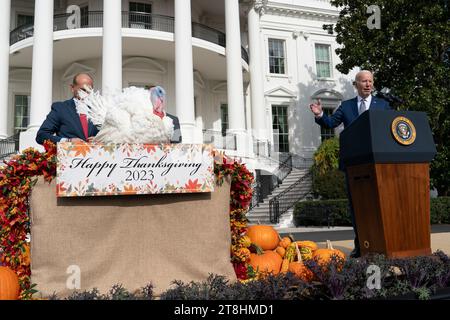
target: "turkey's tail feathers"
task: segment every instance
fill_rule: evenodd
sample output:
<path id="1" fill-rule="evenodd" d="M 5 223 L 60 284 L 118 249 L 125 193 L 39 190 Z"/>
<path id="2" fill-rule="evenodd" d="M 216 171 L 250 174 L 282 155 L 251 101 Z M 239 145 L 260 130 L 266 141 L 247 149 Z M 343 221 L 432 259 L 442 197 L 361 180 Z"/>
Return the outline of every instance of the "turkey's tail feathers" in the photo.
<path id="1" fill-rule="evenodd" d="M 94 125 L 99 126 L 103 125 L 105 118 L 108 109 L 114 107 L 113 99 L 109 96 L 102 96 L 99 91 L 95 91 L 91 89 L 86 92 L 80 90 L 80 101 L 77 105 L 77 112 L 80 114 L 86 114 L 88 119 L 91 120 Z"/>

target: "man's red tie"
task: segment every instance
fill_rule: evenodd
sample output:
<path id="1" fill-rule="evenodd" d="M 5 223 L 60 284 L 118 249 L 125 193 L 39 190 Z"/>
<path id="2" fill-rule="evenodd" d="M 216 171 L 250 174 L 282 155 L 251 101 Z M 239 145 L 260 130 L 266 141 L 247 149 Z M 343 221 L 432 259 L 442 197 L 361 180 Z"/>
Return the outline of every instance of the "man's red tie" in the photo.
<path id="1" fill-rule="evenodd" d="M 86 114 L 80 114 L 80 119 L 82 126 L 83 130 L 86 140 L 88 139 L 88 123 Z"/>

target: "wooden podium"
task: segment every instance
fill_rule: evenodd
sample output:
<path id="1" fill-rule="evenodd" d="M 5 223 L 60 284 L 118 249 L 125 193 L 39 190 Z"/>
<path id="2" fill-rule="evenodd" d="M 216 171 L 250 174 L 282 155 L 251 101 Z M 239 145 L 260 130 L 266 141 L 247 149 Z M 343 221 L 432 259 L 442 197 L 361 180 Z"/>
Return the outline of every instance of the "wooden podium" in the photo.
<path id="1" fill-rule="evenodd" d="M 340 134 L 340 160 L 346 168 L 362 256 L 368 253 L 382 253 L 389 257 L 404 257 L 431 254 L 430 237 L 430 203 L 429 180 L 429 163 L 437 153 L 426 115 L 421 112 L 369 110 L 365 112 Z"/>

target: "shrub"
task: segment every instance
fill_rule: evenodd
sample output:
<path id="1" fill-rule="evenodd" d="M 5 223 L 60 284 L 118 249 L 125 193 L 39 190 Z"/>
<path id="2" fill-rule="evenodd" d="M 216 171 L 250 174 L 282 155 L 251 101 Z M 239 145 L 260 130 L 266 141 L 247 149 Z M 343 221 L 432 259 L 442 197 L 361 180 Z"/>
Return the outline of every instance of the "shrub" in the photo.
<path id="1" fill-rule="evenodd" d="M 450 258 L 440 250 L 429 256 L 416 257 L 401 259 L 391 259 L 381 255 L 368 255 L 358 259 L 348 259 L 344 262 L 336 258 L 332 259 L 326 268 L 321 267 L 315 260 L 309 260 L 304 263 L 313 273 L 316 281 L 310 282 L 304 282 L 291 273 L 272 275 L 244 283 L 228 281 L 225 277 L 218 275 L 210 275 L 207 280 L 203 281 L 185 283 L 181 281 L 174 281 L 172 287 L 161 294 L 160 300 L 298 300 L 344 300 L 391 299 L 402 299 L 407 295 L 414 299 L 430 299 L 435 291 L 450 287 Z M 103 295 L 96 289 L 73 294 L 65 300 L 125 300 L 154 299 L 151 285 L 136 294 L 132 294 L 120 285 L 115 285 L 108 294 Z M 368 288 L 368 277 L 373 274 L 367 271 L 370 265 L 375 265 L 379 267 L 381 288 Z M 49 299 L 59 299 L 55 293 Z M 395 273 L 393 268 L 398 269 Z"/>
<path id="2" fill-rule="evenodd" d="M 319 174 L 323 175 L 332 170 L 338 168 L 339 160 L 339 142 L 338 138 L 331 138 L 333 139 L 328 139 L 322 142 L 322 143 L 314 154 L 314 166 L 318 171 Z"/>
<path id="3" fill-rule="evenodd" d="M 323 175 L 319 174 L 317 169 L 314 166 L 312 169 L 313 180 L 312 187 L 313 194 L 315 198 L 328 199 L 342 199 L 347 198 L 347 193 L 345 187 L 345 177 L 344 173 L 337 169 L 333 169 L 329 171 Z"/>
<path id="4" fill-rule="evenodd" d="M 439 197 L 437 198 L 432 198 L 431 201 L 430 205 L 431 223 L 434 224 L 449 224 L 450 222 L 450 197 Z"/>
<path id="5" fill-rule="evenodd" d="M 312 167 L 313 182 L 312 187 L 314 197 L 318 198 L 319 197 L 323 199 L 338 199 L 347 197 L 345 186 L 345 177 L 343 173 L 338 170 L 339 158 L 339 142 L 338 138 L 324 140 L 314 155 L 314 163 Z"/>
<path id="6" fill-rule="evenodd" d="M 293 220 L 295 226 L 308 226 L 312 225 L 317 226 L 329 225 L 334 226 L 351 226 L 351 220 L 348 208 L 348 199 L 338 199 L 336 200 L 325 200 L 303 201 L 297 203 L 294 209 L 294 216 Z M 431 198 L 430 211 L 430 224 L 446 224 L 450 223 L 450 197 L 439 197 L 437 198 Z"/>
<path id="7" fill-rule="evenodd" d="M 343 226 L 350 226 L 352 225 L 350 216 L 348 210 L 348 199 L 338 199 L 336 200 L 303 201 L 297 203 L 294 209 L 294 215 L 293 220 L 295 226 L 308 226 L 312 225 L 317 226 L 329 225 L 336 226 L 336 225 Z"/>

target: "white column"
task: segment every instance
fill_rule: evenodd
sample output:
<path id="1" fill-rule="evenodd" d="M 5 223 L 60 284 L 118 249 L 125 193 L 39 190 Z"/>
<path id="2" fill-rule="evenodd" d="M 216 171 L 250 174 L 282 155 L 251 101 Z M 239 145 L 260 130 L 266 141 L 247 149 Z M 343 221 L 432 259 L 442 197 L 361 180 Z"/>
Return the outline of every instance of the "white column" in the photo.
<path id="1" fill-rule="evenodd" d="M 110 91 L 111 92 L 122 91 L 122 23 L 121 0 L 103 0 L 103 34 L 102 79 L 102 89 L 103 93 Z"/>
<path id="2" fill-rule="evenodd" d="M 53 70 L 53 4 L 54 0 L 40 0 L 35 2 L 35 11 L 34 26 L 33 45 L 32 68 L 31 95 L 31 107 L 29 129 L 35 129 L 39 128 L 49 112 L 51 108 L 52 98 Z"/>
<path id="3" fill-rule="evenodd" d="M 36 133 L 50 111 L 52 102 L 53 70 L 53 24 L 54 0 L 40 0 L 35 2 L 34 30 L 33 39 L 32 73 L 31 88 L 31 101 L 30 120 L 27 132 L 22 132 L 20 138 L 20 150 L 32 146 L 38 146 L 35 141 Z"/>
<path id="4" fill-rule="evenodd" d="M 175 66 L 176 114 L 179 118 L 183 139 L 183 143 L 194 143 L 195 120 L 194 99 L 193 68 L 192 45 L 191 9 L 191 0 L 175 0 Z"/>
<path id="5" fill-rule="evenodd" d="M 266 141 L 267 139 L 266 117 L 266 111 L 264 95 L 263 72 L 263 67 L 261 53 L 262 55 L 261 47 L 259 21 L 259 15 L 253 6 L 248 13 L 249 50 L 250 52 L 250 77 L 252 116 L 252 128 L 253 136 L 259 140 Z"/>
<path id="6" fill-rule="evenodd" d="M 229 118 L 229 132 L 237 135 L 237 148 L 238 154 L 242 154 L 248 151 L 247 143 L 245 137 L 244 101 L 241 53 L 240 25 L 239 14 L 239 0 L 225 0 L 226 39 L 227 82 L 227 94 Z"/>
<path id="7" fill-rule="evenodd" d="M 10 45 L 9 41 L 10 31 L 10 22 L 11 0 L 0 1 L 0 139 L 6 138 L 8 135 L 7 129 L 8 125 L 8 94 L 9 72 L 9 57 Z"/>

